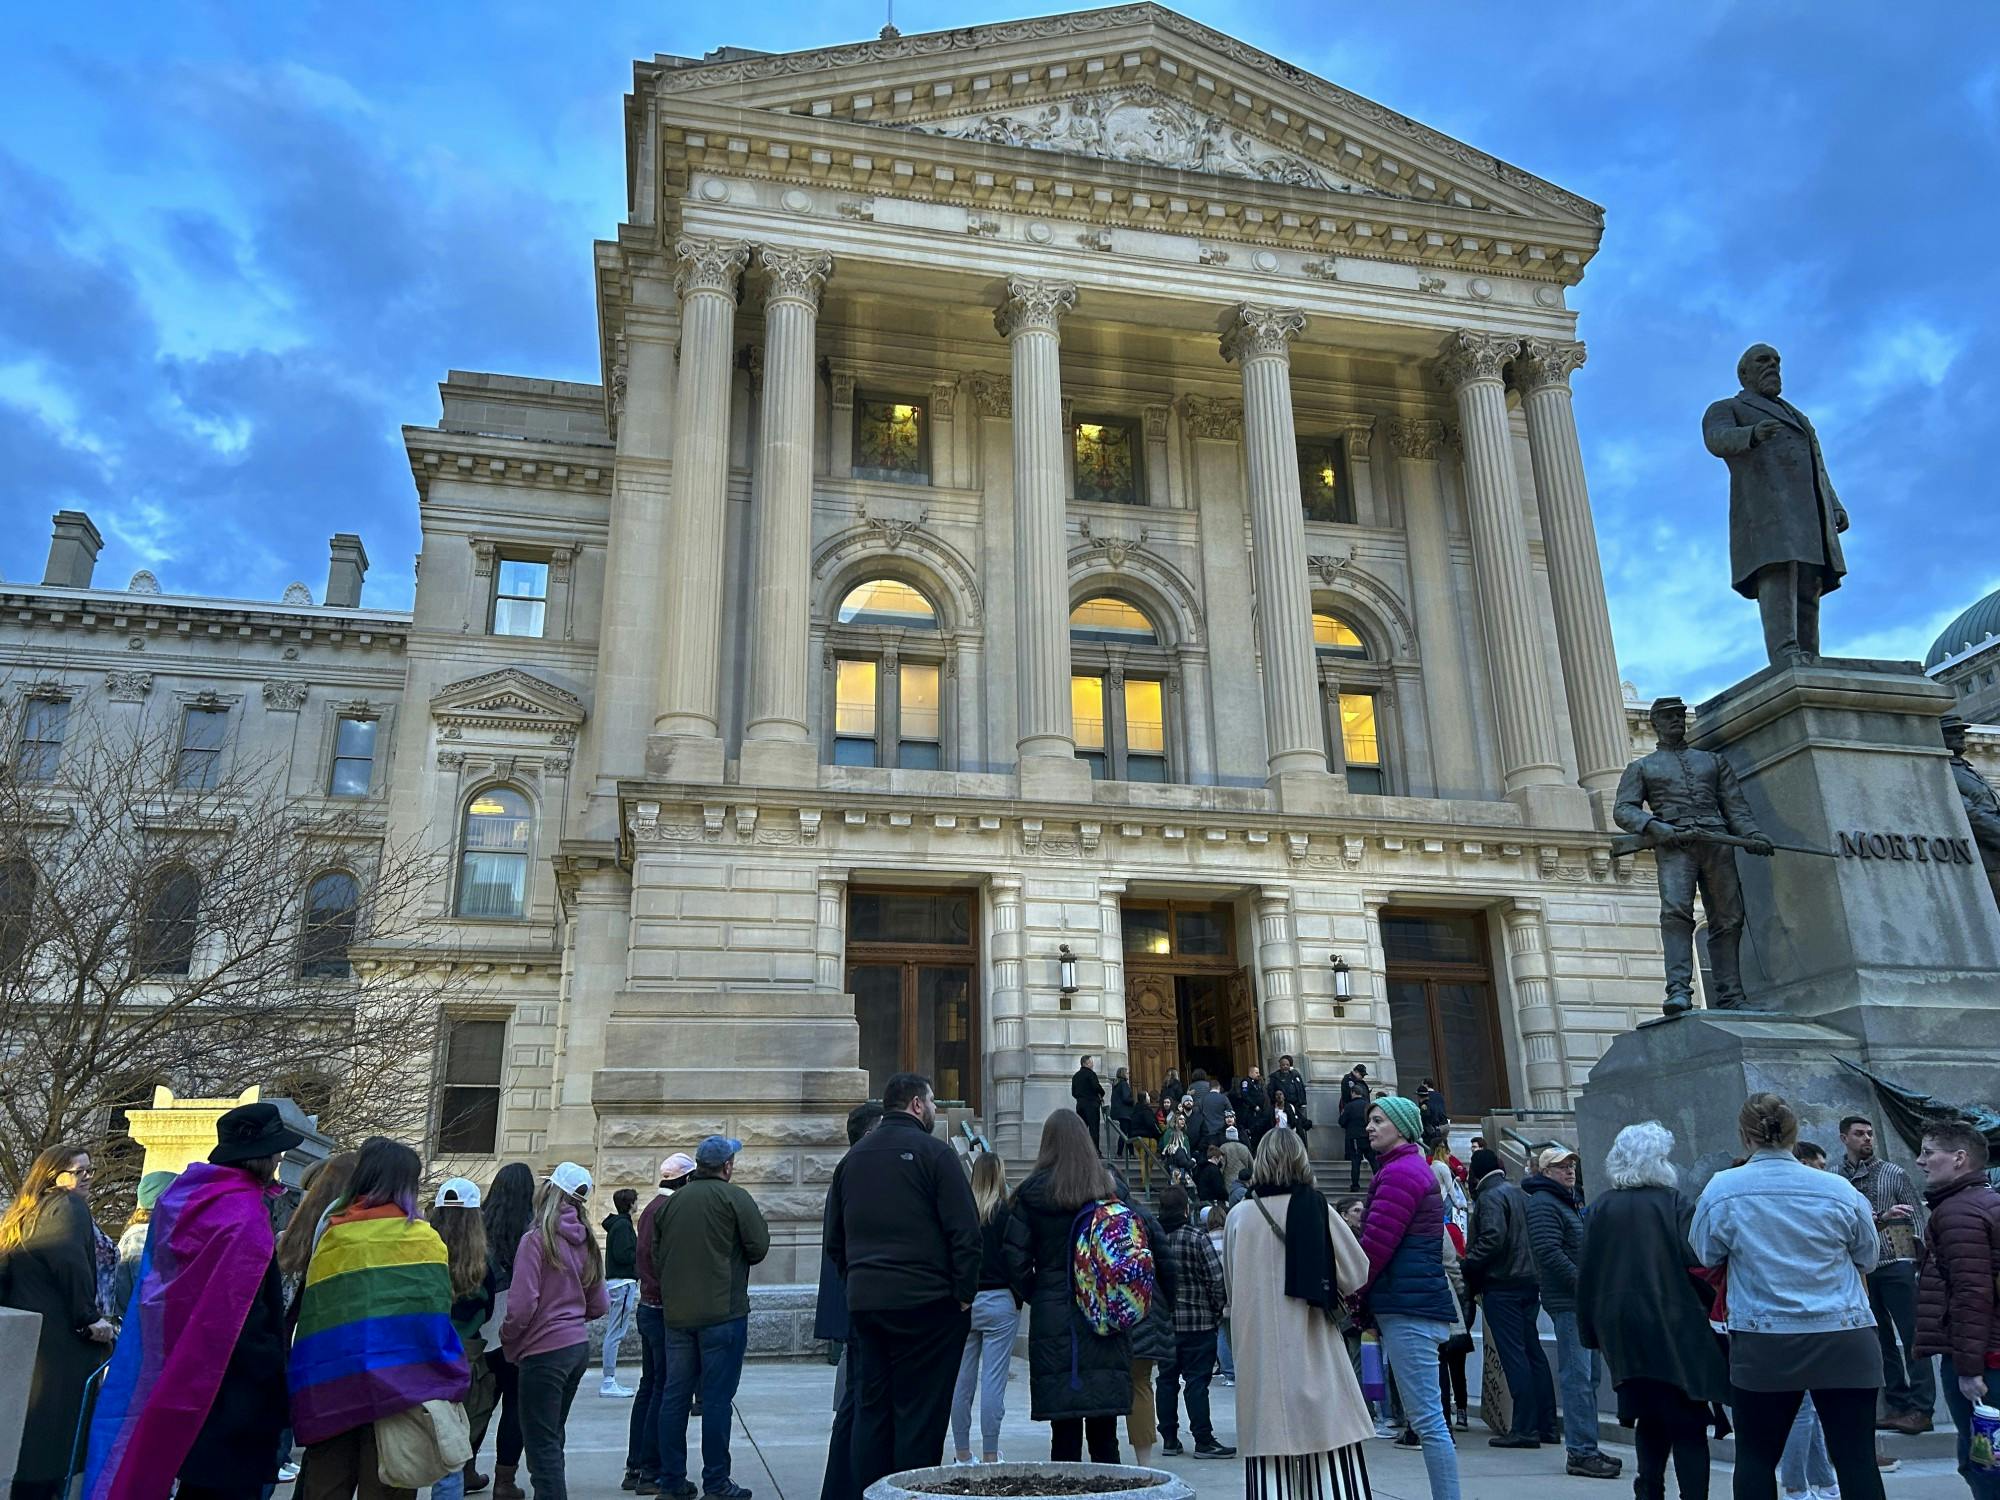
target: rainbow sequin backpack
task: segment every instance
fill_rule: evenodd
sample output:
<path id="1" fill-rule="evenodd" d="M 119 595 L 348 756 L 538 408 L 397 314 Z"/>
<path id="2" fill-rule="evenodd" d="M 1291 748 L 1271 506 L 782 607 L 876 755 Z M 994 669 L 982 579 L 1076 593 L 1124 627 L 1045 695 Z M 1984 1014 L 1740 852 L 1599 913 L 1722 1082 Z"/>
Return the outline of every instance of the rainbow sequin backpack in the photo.
<path id="1" fill-rule="evenodd" d="M 1133 1329 L 1146 1318 L 1155 1288 L 1155 1265 L 1143 1220 L 1128 1205 L 1111 1198 L 1085 1206 L 1076 1217 L 1073 1229 L 1072 1283 L 1075 1305 L 1093 1332 L 1102 1337 Z"/>

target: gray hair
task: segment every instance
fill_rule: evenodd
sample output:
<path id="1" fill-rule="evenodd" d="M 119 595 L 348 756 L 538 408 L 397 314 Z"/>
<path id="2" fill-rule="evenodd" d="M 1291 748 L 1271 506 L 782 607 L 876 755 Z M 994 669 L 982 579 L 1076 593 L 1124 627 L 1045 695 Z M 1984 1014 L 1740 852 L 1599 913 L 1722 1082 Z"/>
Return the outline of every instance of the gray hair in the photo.
<path id="1" fill-rule="evenodd" d="M 1677 1170 L 1669 1158 L 1675 1144 L 1673 1133 L 1655 1119 L 1621 1129 L 1605 1159 L 1607 1181 L 1614 1190 L 1649 1186 L 1675 1188 L 1679 1186 Z"/>

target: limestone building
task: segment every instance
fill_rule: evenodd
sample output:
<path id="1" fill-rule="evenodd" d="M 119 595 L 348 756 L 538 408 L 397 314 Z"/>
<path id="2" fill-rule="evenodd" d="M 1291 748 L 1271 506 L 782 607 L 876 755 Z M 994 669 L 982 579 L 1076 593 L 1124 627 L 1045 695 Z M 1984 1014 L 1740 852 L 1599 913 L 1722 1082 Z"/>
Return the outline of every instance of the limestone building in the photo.
<path id="1" fill-rule="evenodd" d="M 1940 633 L 1928 652 L 1924 665 L 1927 674 L 1951 687 L 1959 694 L 1958 714 L 1975 724 L 2000 723 L 2000 634 L 2000 590 L 1979 599 L 1960 614 Z"/>
<path id="2" fill-rule="evenodd" d="M 490 965 L 489 1005 L 455 1029 L 435 1155 L 478 1178 L 507 1156 L 594 1161 L 603 1179 L 644 1182 L 661 1152 L 722 1128 L 750 1143 L 740 1171 L 782 1223 L 770 1279 L 806 1277 L 845 1111 L 897 1069 L 925 1070 L 1011 1154 L 1026 1153 L 1086 1051 L 1155 1088 L 1168 1066 L 1229 1074 L 1289 1052 L 1321 1089 L 1357 1060 L 1388 1079 L 1438 1078 L 1457 1112 L 1563 1108 L 1607 1043 L 1658 1006 L 1658 939 L 1650 872 L 1611 858 L 1604 808 L 1630 750 L 1569 386 L 1584 357 L 1567 299 L 1600 243 L 1602 211 L 1576 195 L 1161 7 L 1139 5 L 824 49 L 640 61 L 626 105 L 628 214 L 595 252 L 602 385 L 451 372 L 437 423 L 403 429 L 424 535 L 413 613 L 360 609 L 361 546 L 337 537 L 326 601 L 262 605 L 97 588 L 88 518 L 60 516 L 46 585 L 6 587 L 0 643 L 18 692 L 117 699 L 150 716 L 223 706 L 231 754 L 265 756 L 303 798 L 359 795 L 460 853 L 436 919 Z"/>

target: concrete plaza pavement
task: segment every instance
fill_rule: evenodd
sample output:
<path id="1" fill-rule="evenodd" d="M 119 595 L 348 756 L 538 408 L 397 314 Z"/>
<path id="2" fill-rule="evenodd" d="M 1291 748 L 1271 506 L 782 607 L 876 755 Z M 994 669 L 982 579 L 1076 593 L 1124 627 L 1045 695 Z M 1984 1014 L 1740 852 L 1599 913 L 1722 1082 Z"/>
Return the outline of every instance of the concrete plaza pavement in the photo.
<path id="1" fill-rule="evenodd" d="M 830 1425 L 834 1370 L 822 1361 L 755 1361 L 747 1366 L 737 1398 L 732 1454 L 733 1477 L 761 1500 L 818 1500 Z M 1560 1446 L 1525 1452 L 1493 1450 L 1486 1445 L 1487 1431 L 1475 1414 L 1471 1432 L 1461 1435 L 1461 1487 L 1464 1500 L 1550 1500 L 1558 1494 L 1614 1500 L 1630 1494 L 1635 1460 L 1626 1430 L 1606 1425 L 1603 1450 L 1623 1460 L 1626 1471 L 1614 1481 L 1567 1477 Z M 594 1365 L 577 1396 L 568 1431 L 568 1488 L 580 1500 L 615 1500 L 619 1496 L 632 1402 L 599 1396 Z M 1963 1486 L 1937 1437 L 1913 1440 L 1886 1436 L 1890 1453 L 1912 1453 L 1884 1482 L 1889 1500 L 1937 1500 L 1963 1493 Z M 1429 1500 L 1421 1454 L 1379 1440 L 1368 1443 L 1366 1457 L 1376 1500 Z M 1047 1457 L 1048 1427 L 1029 1421 L 1026 1361 L 1014 1360 L 1002 1440 L 1003 1456 L 1021 1460 Z M 1239 1500 L 1245 1492 L 1241 1461 L 1159 1459 L 1159 1466 L 1178 1472 L 1204 1498 Z M 1213 1386 L 1213 1416 L 1220 1441 L 1232 1443 L 1235 1431 L 1235 1390 Z M 1716 1462 L 1712 1495 L 1729 1493 L 1727 1458 Z M 699 1420 L 690 1425 L 692 1478 L 699 1484 Z M 636 1388 L 639 1372 L 626 1366 L 620 1379 Z M 491 1471 L 491 1440 L 479 1466 Z"/>

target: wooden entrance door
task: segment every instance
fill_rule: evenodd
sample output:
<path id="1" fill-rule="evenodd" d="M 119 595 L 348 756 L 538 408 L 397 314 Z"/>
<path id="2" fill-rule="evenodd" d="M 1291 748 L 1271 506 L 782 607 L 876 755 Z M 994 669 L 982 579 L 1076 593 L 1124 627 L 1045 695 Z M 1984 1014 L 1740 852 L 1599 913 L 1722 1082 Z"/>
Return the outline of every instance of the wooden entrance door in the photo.
<path id="1" fill-rule="evenodd" d="M 1130 1072 L 1135 1090 L 1149 1092 L 1157 1098 L 1168 1070 L 1181 1066 L 1180 1016 L 1177 1003 L 1175 977 L 1171 972 L 1127 970 L 1126 1025 Z"/>
<path id="2" fill-rule="evenodd" d="M 1240 1078 L 1253 1066 L 1261 1066 L 1258 1024 L 1254 986 L 1248 967 L 1236 970 L 1227 981 L 1227 998 L 1233 1073 Z"/>
<path id="3" fill-rule="evenodd" d="M 1480 912 L 1391 909 L 1383 911 L 1380 921 L 1386 960 L 1385 987 L 1398 1079 L 1403 1092 L 1413 1095 L 1422 1078 L 1433 1078 L 1444 1091 L 1453 1118 L 1477 1118 L 1490 1109 L 1507 1107 L 1510 1101 L 1485 917 Z"/>

